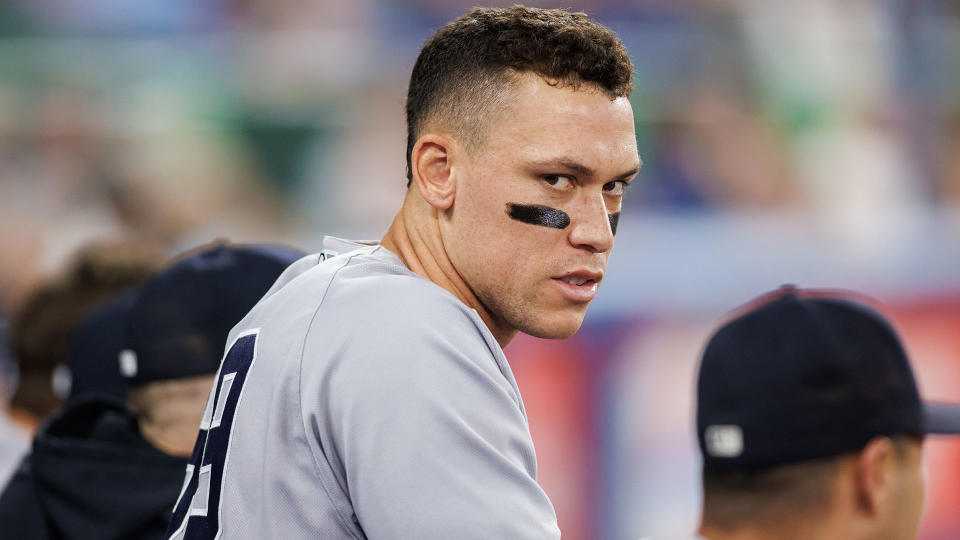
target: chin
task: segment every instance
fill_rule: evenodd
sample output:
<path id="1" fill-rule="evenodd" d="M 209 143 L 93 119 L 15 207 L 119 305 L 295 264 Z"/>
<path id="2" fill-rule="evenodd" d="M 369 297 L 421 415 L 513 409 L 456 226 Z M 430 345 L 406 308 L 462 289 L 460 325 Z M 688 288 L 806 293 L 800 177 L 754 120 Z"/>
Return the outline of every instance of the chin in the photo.
<path id="1" fill-rule="evenodd" d="M 527 324 L 517 326 L 518 330 L 524 333 L 538 338 L 547 339 L 565 339 L 570 337 L 578 331 L 583 321 L 583 314 L 576 316 L 571 316 L 549 320 L 527 321 Z"/>

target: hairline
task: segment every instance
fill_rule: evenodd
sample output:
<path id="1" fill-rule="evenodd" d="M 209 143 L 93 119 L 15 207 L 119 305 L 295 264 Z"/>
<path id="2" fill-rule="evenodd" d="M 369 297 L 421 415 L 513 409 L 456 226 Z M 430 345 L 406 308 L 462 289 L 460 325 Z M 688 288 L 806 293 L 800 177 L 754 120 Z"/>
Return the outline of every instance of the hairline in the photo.
<path id="1" fill-rule="evenodd" d="M 829 484 L 837 475 L 843 461 L 862 452 L 863 447 L 853 451 L 804 461 L 781 464 L 756 470 L 742 470 L 724 471 L 703 467 L 701 473 L 701 486 L 703 493 L 703 524 L 725 529 L 739 528 L 756 522 L 766 526 L 820 515 L 830 508 L 828 497 L 816 497 L 816 492 L 825 495 Z M 791 505 L 792 511 L 784 512 L 777 497 L 766 497 L 767 505 L 755 504 L 762 494 L 750 493 L 712 492 L 712 498 L 706 488 L 706 476 L 710 473 L 752 476 L 748 481 L 771 482 L 779 475 L 803 478 L 808 481 L 806 494 L 799 493 L 800 482 L 787 486 L 788 497 L 780 497 L 792 503 L 804 497 L 803 506 Z M 711 499 L 720 504 L 746 501 L 753 504 L 749 511 L 755 521 L 707 511 Z M 907 458 L 911 444 L 923 444 L 924 437 L 916 434 L 905 433 L 888 436 L 896 458 L 901 463 Z M 766 479 L 759 479 L 760 475 L 767 475 Z"/>
<path id="2" fill-rule="evenodd" d="M 432 104 L 418 127 L 415 141 L 430 133 L 441 133 L 451 136 L 464 146 L 468 153 L 475 155 L 485 149 L 491 124 L 502 118 L 516 103 L 516 98 L 522 79 L 527 76 L 535 76 L 550 86 L 557 88 L 566 88 L 576 91 L 596 92 L 604 95 L 613 101 L 620 98 L 629 99 L 629 95 L 624 95 L 607 88 L 595 81 L 585 80 L 578 77 L 562 79 L 554 79 L 533 69 L 521 70 L 505 66 L 489 70 L 484 76 L 485 80 L 483 84 L 486 88 L 479 90 L 469 89 L 444 93 L 439 101 Z M 469 112 L 457 112 L 464 107 L 457 104 L 483 93 L 486 89 L 485 99 L 477 99 Z M 472 121 L 475 128 L 469 129 Z M 476 113 L 480 109 L 484 110 L 480 114 Z"/>

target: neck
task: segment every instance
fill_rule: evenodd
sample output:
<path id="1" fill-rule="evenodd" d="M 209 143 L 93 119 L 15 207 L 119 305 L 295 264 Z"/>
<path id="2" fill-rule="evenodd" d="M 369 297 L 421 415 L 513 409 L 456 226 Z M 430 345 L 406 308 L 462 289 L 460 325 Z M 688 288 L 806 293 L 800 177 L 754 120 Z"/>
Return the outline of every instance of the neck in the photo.
<path id="1" fill-rule="evenodd" d="M 157 449 L 169 455 L 180 457 L 190 457 L 196 441 L 204 410 L 214 378 L 213 374 L 168 381 L 159 381 L 136 387 L 132 387 L 128 395 L 128 407 L 136 415 L 141 435 Z"/>
<path id="2" fill-rule="evenodd" d="M 732 528 L 720 528 L 705 523 L 700 526 L 698 534 L 708 540 L 767 540 L 771 539 L 784 540 L 808 540 L 812 538 L 852 538 L 845 534 L 842 527 L 838 529 L 834 520 L 802 519 L 796 519 L 774 524 L 751 523 Z"/>
<path id="3" fill-rule="evenodd" d="M 450 261 L 443 243 L 439 225 L 439 212 L 420 197 L 415 188 L 410 188 L 403 206 L 396 216 L 387 232 L 381 241 L 381 245 L 398 256 L 410 270 L 425 277 L 454 295 L 465 304 L 476 311 L 499 344 L 503 349 L 515 337 L 517 330 L 505 322 L 494 316 L 477 297 Z"/>
<path id="4" fill-rule="evenodd" d="M 163 421 L 150 420 L 140 417 L 139 426 L 141 434 L 149 443 L 162 452 L 169 455 L 179 457 L 190 457 L 194 446 L 199 428 L 199 422 L 193 422 L 194 415 L 188 415 L 188 418 L 176 420 L 170 419 Z"/>

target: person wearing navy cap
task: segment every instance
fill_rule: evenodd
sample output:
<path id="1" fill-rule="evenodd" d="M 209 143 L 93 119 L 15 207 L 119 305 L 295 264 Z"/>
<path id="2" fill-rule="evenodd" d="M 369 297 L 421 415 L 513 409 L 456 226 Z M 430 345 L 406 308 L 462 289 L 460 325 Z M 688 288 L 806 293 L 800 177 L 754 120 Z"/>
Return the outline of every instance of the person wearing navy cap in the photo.
<path id="1" fill-rule="evenodd" d="M 303 256 L 298 250 L 270 245 L 238 245 L 219 243 L 202 247 L 182 255 L 140 287 L 125 311 L 120 353 L 113 363 L 128 385 L 127 405 L 101 395 L 71 403 L 38 432 L 31 454 L 0 497 L 0 522 L 9 538 L 51 538 L 144 539 L 163 538 L 173 510 L 213 378 L 218 367 L 229 330 L 257 303 L 287 266 Z"/>
<path id="2" fill-rule="evenodd" d="M 712 335 L 702 355 L 697 384 L 696 424 L 703 461 L 703 509 L 699 535 L 710 540 L 791 539 L 911 539 L 916 535 L 924 499 L 924 474 L 921 451 L 926 434 L 960 434 L 960 409 L 957 405 L 931 404 L 921 401 L 909 360 L 893 328 L 880 314 L 846 294 L 805 291 L 787 287 L 752 302 L 747 310 L 723 325 Z"/>
<path id="3" fill-rule="evenodd" d="M 131 310 L 126 329 L 124 349 L 119 354 L 119 368 L 129 385 L 128 405 L 139 418 L 141 434 L 154 445 L 169 454 L 190 457 L 213 378 L 219 366 L 229 331 L 256 304 L 285 268 L 303 256 L 303 252 L 290 248 L 272 245 L 247 246 L 219 244 L 187 256 L 145 284 Z"/>

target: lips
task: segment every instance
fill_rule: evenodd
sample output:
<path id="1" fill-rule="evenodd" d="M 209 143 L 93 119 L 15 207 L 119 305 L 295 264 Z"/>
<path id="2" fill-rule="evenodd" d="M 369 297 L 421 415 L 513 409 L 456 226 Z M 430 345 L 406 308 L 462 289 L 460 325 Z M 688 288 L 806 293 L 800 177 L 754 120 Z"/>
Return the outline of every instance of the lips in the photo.
<path id="1" fill-rule="evenodd" d="M 577 270 L 565 274 L 559 277 L 552 278 L 560 287 L 565 297 L 574 302 L 588 302 L 594 298 L 599 284 L 603 277 L 602 273 L 586 270 Z"/>
<path id="2" fill-rule="evenodd" d="M 580 286 L 590 281 L 598 283 L 603 279 L 603 273 L 584 269 L 568 272 L 553 279 L 558 279 L 570 283 L 570 284 Z"/>

